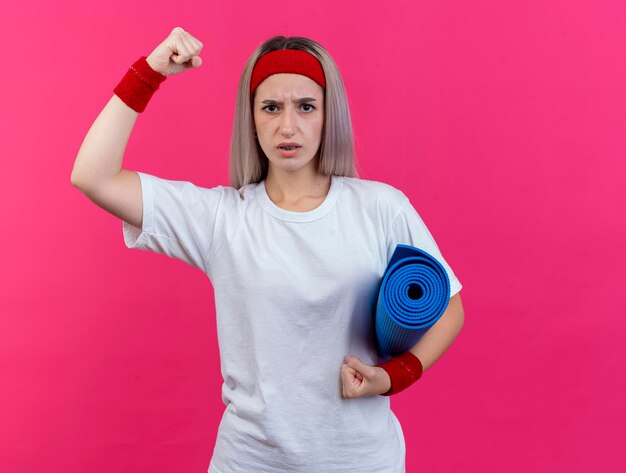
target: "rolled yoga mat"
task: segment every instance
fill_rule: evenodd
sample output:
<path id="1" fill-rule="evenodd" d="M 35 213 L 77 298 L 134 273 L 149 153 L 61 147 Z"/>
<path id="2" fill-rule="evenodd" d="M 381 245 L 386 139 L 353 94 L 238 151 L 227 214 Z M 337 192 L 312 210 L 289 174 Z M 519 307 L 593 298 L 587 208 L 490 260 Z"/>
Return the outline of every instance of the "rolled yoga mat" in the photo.
<path id="1" fill-rule="evenodd" d="M 447 274 L 441 263 L 427 252 L 409 245 L 398 244 L 384 273 L 379 292 L 375 315 L 375 329 L 378 354 L 381 364 L 406 351 L 414 345 L 432 325 L 436 323 L 447 307 L 450 297 L 450 282 Z"/>

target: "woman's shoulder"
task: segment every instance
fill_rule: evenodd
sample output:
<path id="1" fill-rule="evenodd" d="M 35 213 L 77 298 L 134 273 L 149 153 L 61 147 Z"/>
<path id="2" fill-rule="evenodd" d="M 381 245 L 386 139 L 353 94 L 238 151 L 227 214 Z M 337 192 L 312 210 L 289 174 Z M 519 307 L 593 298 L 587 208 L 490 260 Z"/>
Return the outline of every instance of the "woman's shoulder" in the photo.
<path id="1" fill-rule="evenodd" d="M 396 208 L 402 204 L 407 199 L 404 193 L 395 187 L 385 182 L 355 177 L 342 176 L 343 182 L 343 186 L 356 195 L 362 201 L 372 200 L 378 203 L 383 202 L 388 204 Z"/>
<path id="2" fill-rule="evenodd" d="M 258 182 L 252 182 L 254 183 L 249 183 L 239 188 L 234 187 L 231 185 L 219 185 L 206 190 L 210 190 L 219 191 L 223 195 L 223 199 L 225 202 L 236 203 L 240 203 L 240 201 L 247 201 L 249 197 L 253 195 L 256 191 L 256 189 L 259 184 Z"/>

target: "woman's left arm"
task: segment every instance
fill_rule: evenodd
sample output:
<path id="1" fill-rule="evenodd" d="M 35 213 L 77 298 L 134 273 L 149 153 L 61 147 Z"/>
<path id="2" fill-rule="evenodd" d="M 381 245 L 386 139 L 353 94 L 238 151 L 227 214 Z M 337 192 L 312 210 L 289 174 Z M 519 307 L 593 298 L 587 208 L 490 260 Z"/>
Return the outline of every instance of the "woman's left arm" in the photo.
<path id="1" fill-rule="evenodd" d="M 423 371 L 425 371 L 435 363 L 445 352 L 456 338 L 464 323 L 464 311 L 459 292 L 450 298 L 448 306 L 438 321 L 428 330 L 424 334 L 414 346 L 408 350 L 422 362 Z"/>
<path id="2" fill-rule="evenodd" d="M 464 311 L 459 292 L 451 297 L 446 309 L 440 318 L 419 340 L 415 345 L 408 350 L 420 360 L 424 371 L 431 367 L 448 349 L 459 333 L 464 323 Z M 353 355 L 349 355 L 341 368 L 342 397 L 351 398 L 384 394 L 391 388 L 391 381 L 389 375 L 383 368 L 366 364 Z"/>

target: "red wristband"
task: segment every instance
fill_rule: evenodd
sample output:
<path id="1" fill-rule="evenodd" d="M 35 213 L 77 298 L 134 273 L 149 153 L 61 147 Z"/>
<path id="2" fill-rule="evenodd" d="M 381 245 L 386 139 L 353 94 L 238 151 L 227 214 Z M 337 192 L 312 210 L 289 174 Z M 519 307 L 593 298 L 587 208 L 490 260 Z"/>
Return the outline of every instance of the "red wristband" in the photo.
<path id="1" fill-rule="evenodd" d="M 423 371 L 423 367 L 419 358 L 413 355 L 409 350 L 383 364 L 375 365 L 381 367 L 389 374 L 391 381 L 391 387 L 386 393 L 380 394 L 386 396 L 398 393 L 408 387 L 420 378 Z"/>
<path id="2" fill-rule="evenodd" d="M 129 69 L 121 81 L 113 90 L 115 94 L 131 108 L 140 113 L 144 111 L 150 99 L 159 86 L 168 77 L 152 69 L 146 60 L 146 56 L 141 56 Z"/>

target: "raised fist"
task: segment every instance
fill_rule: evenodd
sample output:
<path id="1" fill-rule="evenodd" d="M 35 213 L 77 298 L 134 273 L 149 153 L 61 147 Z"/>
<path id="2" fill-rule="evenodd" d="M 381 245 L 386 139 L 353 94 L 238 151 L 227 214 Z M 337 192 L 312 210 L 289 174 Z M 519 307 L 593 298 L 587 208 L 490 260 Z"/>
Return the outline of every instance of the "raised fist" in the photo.
<path id="1" fill-rule="evenodd" d="M 180 27 L 175 27 L 168 36 L 145 60 L 155 71 L 167 76 L 176 74 L 192 68 L 197 68 L 202 64 L 202 60 L 198 55 L 203 47 L 202 43 Z"/>

